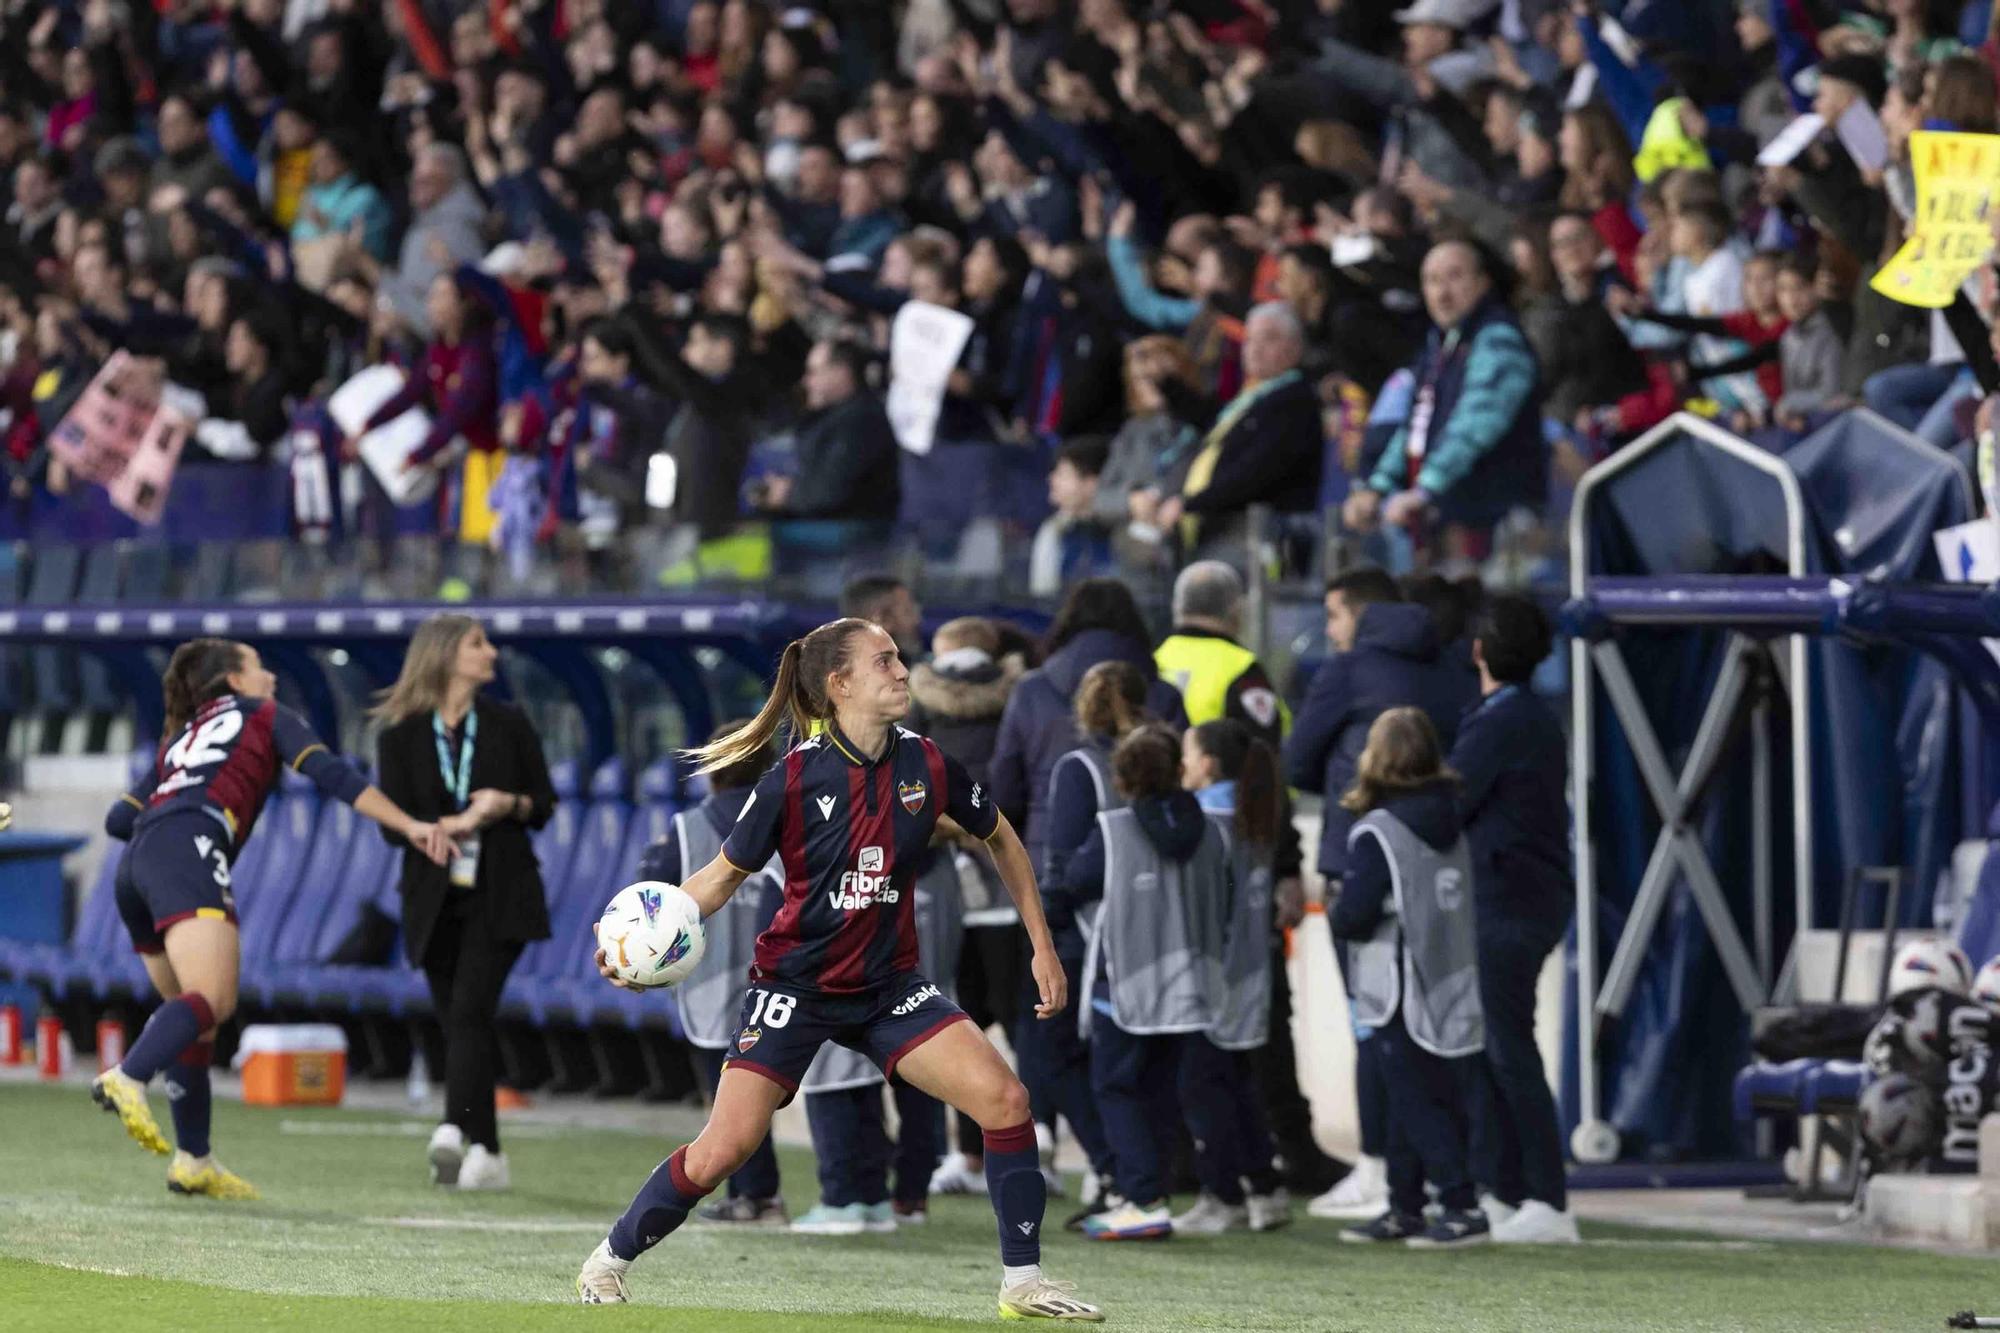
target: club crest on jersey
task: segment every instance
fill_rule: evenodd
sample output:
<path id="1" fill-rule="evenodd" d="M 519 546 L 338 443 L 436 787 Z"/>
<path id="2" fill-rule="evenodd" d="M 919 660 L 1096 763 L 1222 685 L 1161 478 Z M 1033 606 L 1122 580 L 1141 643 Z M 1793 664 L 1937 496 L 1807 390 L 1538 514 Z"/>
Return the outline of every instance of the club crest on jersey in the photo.
<path id="1" fill-rule="evenodd" d="M 761 1037 L 761 1028 L 747 1028 L 739 1036 L 736 1043 L 739 1053 L 747 1052 L 757 1044 Z"/>
<path id="2" fill-rule="evenodd" d="M 914 815 L 921 810 L 927 798 L 927 785 L 920 780 L 898 783 L 898 794 L 902 805 L 909 814 Z"/>

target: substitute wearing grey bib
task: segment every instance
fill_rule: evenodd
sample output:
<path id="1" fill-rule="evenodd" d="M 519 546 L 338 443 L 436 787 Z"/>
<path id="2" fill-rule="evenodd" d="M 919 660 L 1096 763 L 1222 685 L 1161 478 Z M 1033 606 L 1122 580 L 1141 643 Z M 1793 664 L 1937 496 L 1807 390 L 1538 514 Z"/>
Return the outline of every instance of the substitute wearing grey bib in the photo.
<path id="1" fill-rule="evenodd" d="M 965 926 L 957 868 L 948 849 L 939 848 L 930 866 L 916 878 L 914 912 L 920 971 L 956 1003 L 955 982 Z M 800 1082 L 800 1092 L 825 1093 L 883 1083 L 883 1076 L 873 1062 L 860 1052 L 830 1041 L 823 1044 Z"/>
<path id="2" fill-rule="evenodd" d="M 774 905 L 766 894 L 783 887 L 781 859 L 774 856 L 765 868 L 745 882 L 721 909 L 704 921 L 705 949 L 696 970 L 674 990 L 689 1043 L 706 1050 L 726 1050 L 735 1035 L 755 945 Z M 705 806 L 675 814 L 673 822 L 683 868 L 698 869 L 707 865 L 720 853 L 726 830 L 717 829 Z"/>
<path id="3" fill-rule="evenodd" d="M 1124 809 L 1128 803 L 1117 792 L 1112 780 L 1109 749 L 1094 742 L 1087 742 L 1060 757 L 1051 773 L 1051 786 L 1053 790 L 1056 773 L 1066 764 L 1078 764 L 1088 776 L 1096 797 L 1096 807 L 1099 813 Z M 1101 901 L 1092 901 L 1079 907 L 1075 919 L 1087 945 L 1094 933 L 1102 905 Z"/>
<path id="4" fill-rule="evenodd" d="M 1208 1039 L 1219 1049 L 1243 1052 L 1263 1047 L 1268 1039 L 1270 1007 L 1273 915 L 1272 894 L 1274 880 L 1271 851 L 1236 835 L 1233 809 L 1215 808 L 1208 813 L 1223 833 L 1229 854 L 1231 883 L 1217 956 L 1217 994 Z"/>
<path id="5" fill-rule="evenodd" d="M 1389 811 L 1377 808 L 1360 818 L 1348 833 L 1350 850 L 1363 838 L 1377 838 L 1390 870 L 1394 903 L 1371 937 L 1350 948 L 1354 1020 L 1376 1028 L 1387 1024 L 1401 1006 L 1404 1025 L 1415 1044 L 1442 1058 L 1474 1055 L 1484 1048 L 1484 1023 L 1478 988 L 1477 953 L 1470 852 L 1462 835 L 1447 852 L 1438 852 Z"/>
<path id="6" fill-rule="evenodd" d="M 1103 901 L 1095 929 L 1090 934 L 1080 982 L 1079 1033 L 1088 1038 L 1093 1020 L 1098 976 L 1107 977 L 1112 1020 L 1122 1032 L 1137 1036 L 1209 1031 L 1221 975 L 1220 957 L 1226 913 L 1229 858 L 1225 831 L 1215 819 L 1206 818 L 1201 842 L 1188 860 L 1180 863 L 1162 854 L 1144 834 L 1131 808 L 1103 811 L 1097 816 L 1105 853 Z"/>

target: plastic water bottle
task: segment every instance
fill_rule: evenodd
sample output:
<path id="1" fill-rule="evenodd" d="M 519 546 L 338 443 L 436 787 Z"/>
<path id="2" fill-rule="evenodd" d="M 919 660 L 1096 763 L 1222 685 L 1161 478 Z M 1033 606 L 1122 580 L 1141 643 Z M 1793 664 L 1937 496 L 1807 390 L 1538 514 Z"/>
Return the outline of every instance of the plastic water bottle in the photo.
<path id="1" fill-rule="evenodd" d="M 413 1052 L 406 1087 L 406 1093 L 409 1104 L 414 1108 L 420 1108 L 427 1100 L 430 1094 L 431 1086 L 424 1054 L 420 1049 Z"/>

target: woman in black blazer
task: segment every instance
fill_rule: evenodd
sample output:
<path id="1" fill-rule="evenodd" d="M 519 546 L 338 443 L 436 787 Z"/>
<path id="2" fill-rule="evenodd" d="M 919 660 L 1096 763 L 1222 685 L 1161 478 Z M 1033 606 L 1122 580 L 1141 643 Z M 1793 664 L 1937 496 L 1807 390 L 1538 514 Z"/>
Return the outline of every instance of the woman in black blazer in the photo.
<path id="1" fill-rule="evenodd" d="M 378 776 L 381 789 L 417 819 L 436 822 L 460 844 L 460 856 L 441 867 L 392 835 L 391 843 L 405 848 L 400 883 L 405 945 L 410 961 L 425 972 L 445 1041 L 445 1116 L 429 1143 L 433 1181 L 462 1189 L 505 1189 L 509 1172 L 497 1136 L 495 1020 L 503 983 L 526 943 L 550 936 L 544 887 L 529 833 L 549 820 L 556 801 L 538 736 L 521 710 L 476 694 L 494 679 L 497 653 L 479 622 L 468 616 L 441 613 L 423 622 L 412 637 L 400 677 L 373 711 L 389 723 L 378 740 Z"/>

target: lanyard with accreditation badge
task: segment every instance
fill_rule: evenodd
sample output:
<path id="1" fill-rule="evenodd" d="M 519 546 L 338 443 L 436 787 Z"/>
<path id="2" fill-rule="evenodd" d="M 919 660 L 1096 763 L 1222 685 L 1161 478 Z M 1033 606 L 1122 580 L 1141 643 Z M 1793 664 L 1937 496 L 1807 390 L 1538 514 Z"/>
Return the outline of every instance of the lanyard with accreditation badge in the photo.
<path id="1" fill-rule="evenodd" d="M 463 811 L 469 803 L 471 770 L 476 741 L 477 725 L 477 710 L 469 710 L 465 718 L 463 739 L 454 772 L 445 726 L 439 714 L 433 713 L 433 724 L 440 774 L 455 811 Z M 454 888 L 471 890 L 476 884 L 480 850 L 477 832 L 458 838 L 459 853 L 450 864 L 450 879 Z"/>

